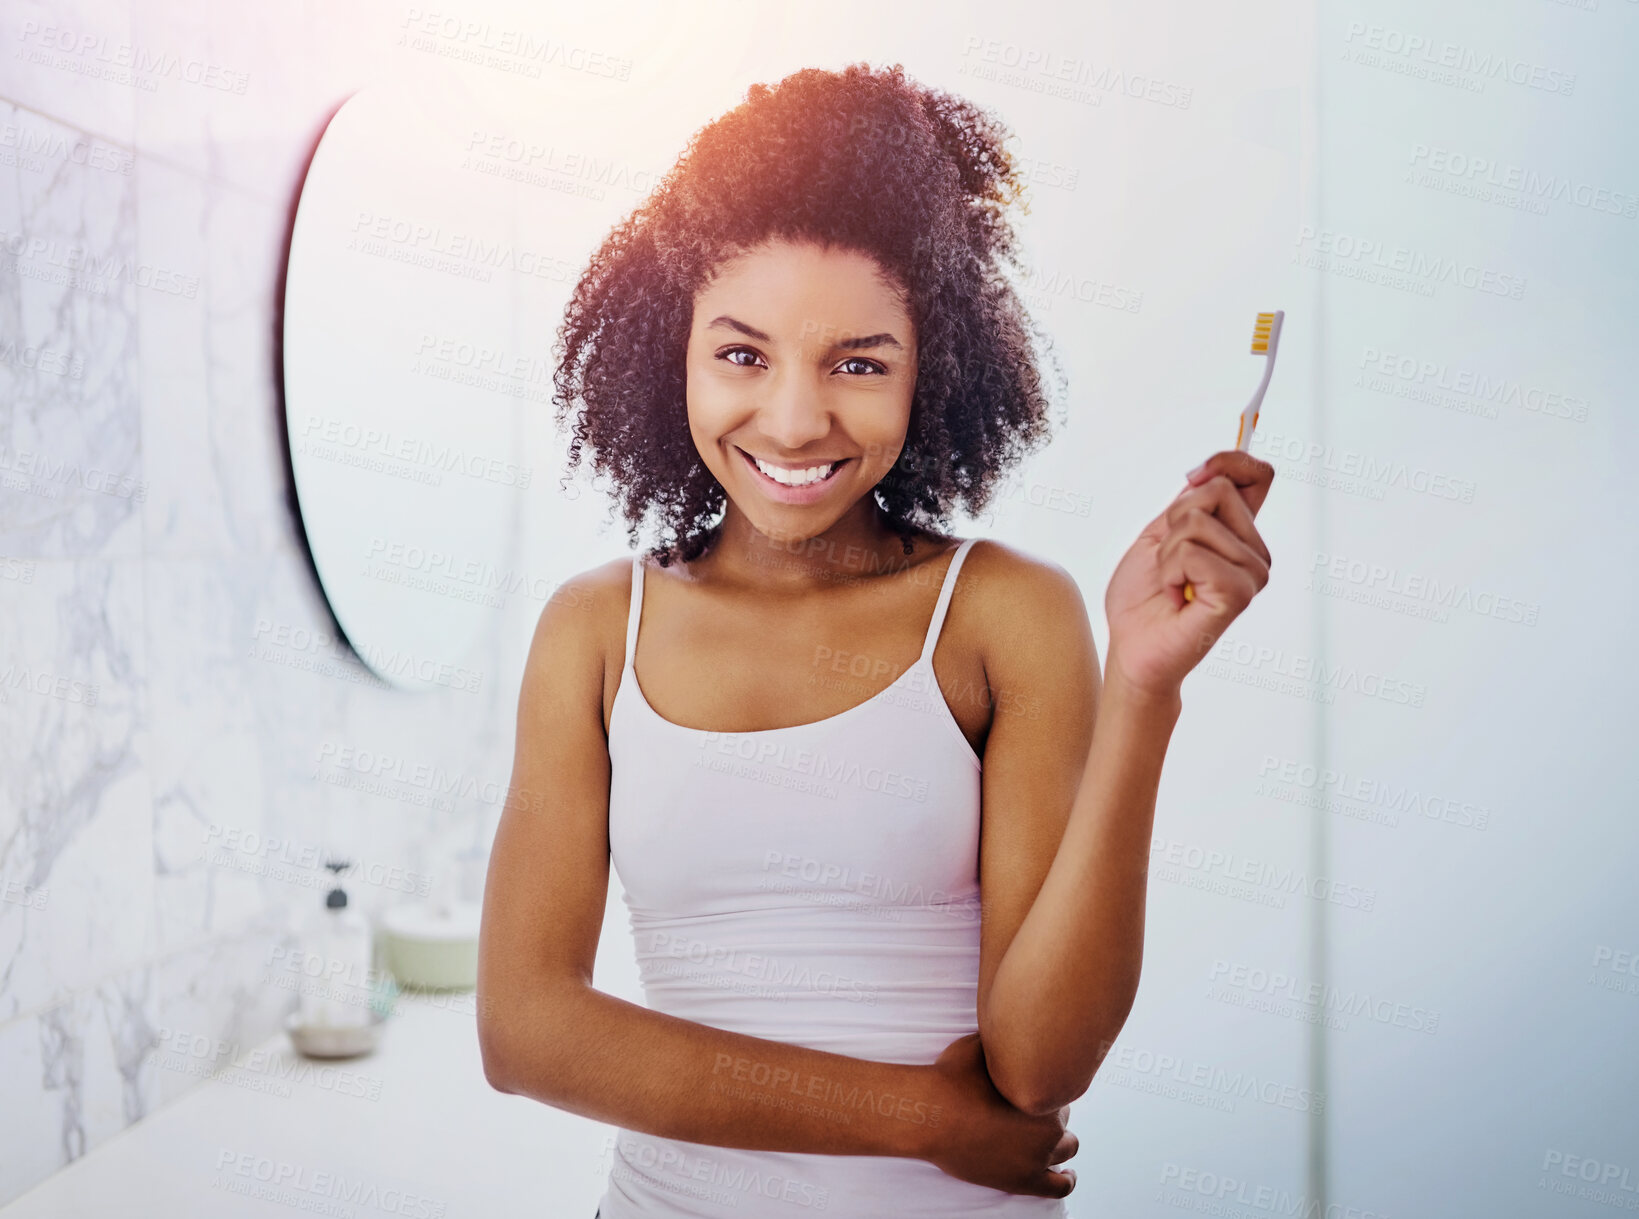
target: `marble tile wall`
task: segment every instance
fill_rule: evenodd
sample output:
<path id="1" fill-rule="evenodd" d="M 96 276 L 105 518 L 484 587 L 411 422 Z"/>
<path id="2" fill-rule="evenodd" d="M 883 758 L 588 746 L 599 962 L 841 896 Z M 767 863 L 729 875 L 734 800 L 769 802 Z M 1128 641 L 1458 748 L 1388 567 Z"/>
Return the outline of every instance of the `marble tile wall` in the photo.
<path id="1" fill-rule="evenodd" d="M 335 630 L 303 543 L 287 468 L 275 369 L 276 295 L 288 219 L 307 154 L 334 106 L 367 79 L 382 23 L 315 5 L 144 3 L 0 4 L 0 422 L 0 1088 L 0 1205 L 199 1081 L 154 1054 L 165 1029 L 211 1039 L 221 1057 L 273 1034 L 295 995 L 268 983 L 270 956 L 322 897 L 310 859 L 332 849 L 372 865 L 374 875 L 457 884 L 455 856 L 485 841 L 499 809 L 424 801 L 422 792 L 363 792 L 322 767 L 327 746 L 390 749 L 506 784 L 511 754 L 519 644 L 495 642 L 480 692 L 405 695 L 378 684 L 332 636 Z M 356 902 L 372 915 L 404 896 L 399 879 L 353 883 Z M 297 651 L 264 648 L 268 624 L 312 631 L 319 644 Z M 154 70 L 122 67 L 133 53 Z"/>

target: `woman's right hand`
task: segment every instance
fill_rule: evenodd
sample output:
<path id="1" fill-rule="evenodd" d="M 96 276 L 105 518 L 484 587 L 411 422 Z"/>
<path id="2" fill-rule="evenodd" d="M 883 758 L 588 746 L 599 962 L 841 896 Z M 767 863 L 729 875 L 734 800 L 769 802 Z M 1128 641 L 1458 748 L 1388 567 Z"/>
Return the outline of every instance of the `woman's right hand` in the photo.
<path id="1" fill-rule="evenodd" d="M 985 1064 L 979 1034 L 973 1032 L 948 1045 L 932 1066 L 943 1106 L 942 1118 L 923 1157 L 953 1177 L 1012 1193 L 1062 1198 L 1071 1192 L 1075 1184 L 1075 1170 L 1050 1168 L 1073 1157 L 1079 1149 L 1078 1137 L 1066 1129 L 1069 1106 L 1044 1116 L 1033 1116 L 1016 1108 L 994 1088 Z"/>

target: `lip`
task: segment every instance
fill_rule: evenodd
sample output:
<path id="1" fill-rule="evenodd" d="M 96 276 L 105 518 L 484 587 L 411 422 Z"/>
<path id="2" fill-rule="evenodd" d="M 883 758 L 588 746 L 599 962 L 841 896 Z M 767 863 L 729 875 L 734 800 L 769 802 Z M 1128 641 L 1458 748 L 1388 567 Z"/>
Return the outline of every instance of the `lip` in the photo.
<path id="1" fill-rule="evenodd" d="M 775 481 L 762 473 L 751 456 L 737 446 L 733 446 L 764 495 L 770 499 L 783 504 L 802 505 L 814 503 L 826 497 L 840 478 L 846 465 L 854 459 L 850 458 L 841 459 L 836 470 L 824 480 L 804 487 L 790 487 Z"/>

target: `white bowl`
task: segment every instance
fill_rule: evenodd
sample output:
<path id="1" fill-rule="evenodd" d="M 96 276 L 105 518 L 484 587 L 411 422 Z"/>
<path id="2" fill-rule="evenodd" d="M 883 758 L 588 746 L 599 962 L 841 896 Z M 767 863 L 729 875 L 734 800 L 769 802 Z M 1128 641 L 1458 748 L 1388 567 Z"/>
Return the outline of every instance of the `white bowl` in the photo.
<path id="1" fill-rule="evenodd" d="M 381 920 L 385 964 L 396 980 L 406 988 L 434 990 L 468 990 L 476 987 L 481 904 L 461 901 L 442 908 L 427 904 L 402 905 L 385 910 Z"/>
<path id="2" fill-rule="evenodd" d="M 312 1025 L 302 1023 L 299 1011 L 285 1018 L 284 1026 L 296 1050 L 307 1057 L 331 1059 L 348 1058 L 371 1053 L 379 1044 L 386 1017 L 372 1009 L 368 1024 L 351 1026 Z"/>

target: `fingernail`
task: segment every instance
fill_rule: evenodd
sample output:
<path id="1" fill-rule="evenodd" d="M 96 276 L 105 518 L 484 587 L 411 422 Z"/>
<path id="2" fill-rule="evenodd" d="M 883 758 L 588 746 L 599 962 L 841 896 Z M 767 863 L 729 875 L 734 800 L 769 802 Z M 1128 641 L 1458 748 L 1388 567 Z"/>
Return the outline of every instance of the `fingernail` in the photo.
<path id="1" fill-rule="evenodd" d="M 1206 469 L 1208 462 L 1204 462 L 1186 473 L 1186 478 L 1192 481 Z"/>

